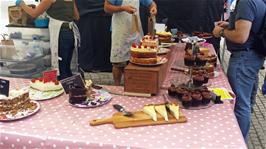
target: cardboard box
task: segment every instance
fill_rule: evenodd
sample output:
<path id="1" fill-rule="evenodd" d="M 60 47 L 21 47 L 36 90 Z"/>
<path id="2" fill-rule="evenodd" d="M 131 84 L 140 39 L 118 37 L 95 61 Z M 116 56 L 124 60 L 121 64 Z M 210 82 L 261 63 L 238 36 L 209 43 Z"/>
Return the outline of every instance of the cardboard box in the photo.
<path id="1" fill-rule="evenodd" d="M 33 18 L 25 12 L 22 8 L 15 6 L 9 6 L 8 9 L 9 21 L 9 25 L 24 26 L 33 26 L 34 22 L 34 18 Z M 29 5 L 30 7 L 35 8 L 35 5 Z"/>
<path id="2" fill-rule="evenodd" d="M 171 55 L 171 51 L 166 55 L 165 56 L 168 60 L 166 63 L 158 66 L 146 67 L 135 65 L 130 63 L 125 69 L 124 77 L 125 81 L 124 91 L 126 92 L 137 93 L 156 94 L 158 93 L 166 76 L 168 69 L 170 69 L 169 64 L 170 59 Z"/>

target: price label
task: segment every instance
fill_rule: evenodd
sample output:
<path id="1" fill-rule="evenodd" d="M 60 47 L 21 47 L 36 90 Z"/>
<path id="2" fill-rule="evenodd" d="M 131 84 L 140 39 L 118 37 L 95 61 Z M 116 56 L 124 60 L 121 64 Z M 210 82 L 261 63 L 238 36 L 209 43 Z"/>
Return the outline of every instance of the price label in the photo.
<path id="1" fill-rule="evenodd" d="M 8 80 L 0 79 L 0 94 L 7 96 L 9 96 L 9 86 L 10 82 Z"/>
<path id="2" fill-rule="evenodd" d="M 57 70 L 49 70 L 51 71 L 47 71 L 43 72 L 43 78 L 45 82 L 56 81 L 57 79 Z"/>
<path id="3" fill-rule="evenodd" d="M 75 75 L 71 77 L 64 79 L 60 81 L 66 93 L 69 93 L 70 90 L 74 88 L 85 88 L 85 85 L 83 80 L 80 74 L 76 74 L 78 75 Z"/>

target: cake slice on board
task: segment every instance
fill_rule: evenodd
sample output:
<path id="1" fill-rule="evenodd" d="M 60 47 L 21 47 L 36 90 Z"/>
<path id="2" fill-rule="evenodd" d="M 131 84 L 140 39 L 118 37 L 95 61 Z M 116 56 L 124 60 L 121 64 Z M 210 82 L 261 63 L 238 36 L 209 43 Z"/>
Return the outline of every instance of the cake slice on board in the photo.
<path id="1" fill-rule="evenodd" d="M 157 113 L 158 112 L 163 118 L 164 116 L 165 121 L 169 121 L 168 118 L 168 116 L 165 104 L 161 104 L 159 105 L 155 105 L 155 109 Z"/>
<path id="2" fill-rule="evenodd" d="M 177 104 L 173 103 L 170 103 L 166 104 L 166 105 L 172 115 L 178 120 L 180 115 L 179 108 L 179 106 Z"/>
<path id="3" fill-rule="evenodd" d="M 143 109 L 143 112 L 147 114 L 155 121 L 157 121 L 157 115 L 155 110 L 155 106 L 153 105 L 145 105 Z"/>

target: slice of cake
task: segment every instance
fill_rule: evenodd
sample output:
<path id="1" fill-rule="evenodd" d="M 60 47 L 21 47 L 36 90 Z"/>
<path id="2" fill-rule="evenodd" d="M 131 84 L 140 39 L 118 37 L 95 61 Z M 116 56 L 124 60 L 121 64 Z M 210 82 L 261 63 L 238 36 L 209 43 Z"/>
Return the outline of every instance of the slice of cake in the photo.
<path id="1" fill-rule="evenodd" d="M 173 103 L 170 103 L 166 104 L 166 105 L 172 115 L 178 120 L 180 115 L 179 110 L 179 106 Z"/>
<path id="2" fill-rule="evenodd" d="M 157 116 L 154 105 L 145 105 L 143 109 L 143 112 L 147 114 L 155 121 L 157 121 Z"/>
<path id="3" fill-rule="evenodd" d="M 166 104 L 159 104 L 161 105 L 157 105 L 156 104 L 155 109 L 163 118 L 164 116 L 165 121 L 168 121 L 168 116 L 167 111 L 165 105 Z"/>
<path id="4" fill-rule="evenodd" d="M 158 39 L 154 39 L 151 35 L 145 35 L 142 40 L 142 46 L 144 46 L 158 48 L 159 43 Z"/>
<path id="5" fill-rule="evenodd" d="M 30 83 L 30 87 L 39 91 L 45 92 L 50 91 L 55 91 L 63 89 L 63 88 L 59 81 L 55 80 L 57 81 L 53 81 L 45 82 L 44 79 L 40 78 L 41 79 L 32 79 Z"/>

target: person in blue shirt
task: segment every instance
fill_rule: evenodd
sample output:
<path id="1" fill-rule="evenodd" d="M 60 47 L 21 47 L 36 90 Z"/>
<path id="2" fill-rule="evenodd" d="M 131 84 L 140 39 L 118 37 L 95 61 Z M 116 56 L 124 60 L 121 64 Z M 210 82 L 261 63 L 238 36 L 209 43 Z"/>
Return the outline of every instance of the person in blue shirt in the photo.
<path id="1" fill-rule="evenodd" d="M 154 1 L 152 0 L 105 0 L 104 9 L 106 12 L 111 13 L 113 14 L 112 19 L 112 43 L 110 60 L 113 66 L 112 70 L 114 79 L 115 85 L 120 85 L 122 76 L 123 74 L 124 68 L 129 60 L 130 56 L 130 48 L 133 42 L 136 41 L 142 37 L 139 36 L 143 36 L 140 20 L 139 12 L 139 8 L 140 4 L 150 8 L 149 9 L 152 16 L 157 14 L 157 7 Z M 133 32 L 133 26 L 134 22 L 132 21 L 134 16 L 135 14 L 137 18 L 137 25 L 139 28 L 140 33 L 136 32 Z"/>
<path id="2" fill-rule="evenodd" d="M 230 84 L 233 90 L 236 95 L 236 100 L 235 107 L 234 111 L 239 125 L 244 138 L 247 144 L 248 139 L 248 135 L 250 127 L 251 115 L 252 94 L 258 75 L 259 70 L 263 65 L 265 57 L 255 52 L 255 48 L 254 43 L 256 39 L 256 35 L 259 31 L 262 25 L 266 9 L 265 4 L 263 0 L 237 0 L 235 9 L 230 15 L 229 22 L 220 21 L 213 31 L 213 35 L 216 37 L 223 37 L 226 39 L 227 47 L 231 54 L 229 61 L 228 69 L 227 74 Z"/>

